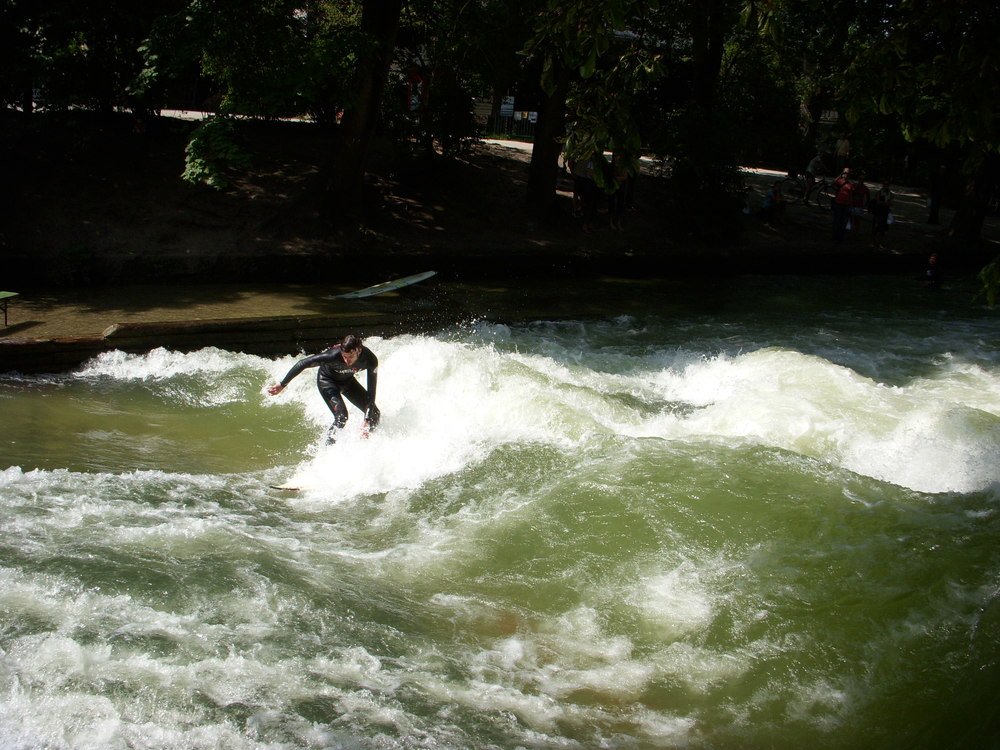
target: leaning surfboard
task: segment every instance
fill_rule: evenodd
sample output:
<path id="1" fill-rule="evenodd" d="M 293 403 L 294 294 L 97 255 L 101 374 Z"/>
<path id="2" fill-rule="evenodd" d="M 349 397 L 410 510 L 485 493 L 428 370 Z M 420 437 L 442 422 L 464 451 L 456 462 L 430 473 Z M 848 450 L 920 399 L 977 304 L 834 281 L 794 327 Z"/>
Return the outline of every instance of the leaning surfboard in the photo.
<path id="1" fill-rule="evenodd" d="M 358 299 L 373 296 L 398 289 L 423 281 L 436 275 L 437 271 L 428 271 L 422 273 L 411 275 L 358 290 L 338 295 L 330 295 L 330 299 Z"/>

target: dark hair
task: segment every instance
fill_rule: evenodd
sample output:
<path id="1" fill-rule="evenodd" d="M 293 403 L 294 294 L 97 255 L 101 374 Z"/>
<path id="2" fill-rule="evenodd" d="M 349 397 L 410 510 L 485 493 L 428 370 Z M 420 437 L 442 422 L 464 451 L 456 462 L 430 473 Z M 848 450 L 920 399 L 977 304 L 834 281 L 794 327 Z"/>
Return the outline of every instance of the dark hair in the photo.
<path id="1" fill-rule="evenodd" d="M 354 351 L 361 348 L 361 341 L 357 336 L 350 334 L 344 337 L 340 345 L 340 349 L 343 351 Z"/>

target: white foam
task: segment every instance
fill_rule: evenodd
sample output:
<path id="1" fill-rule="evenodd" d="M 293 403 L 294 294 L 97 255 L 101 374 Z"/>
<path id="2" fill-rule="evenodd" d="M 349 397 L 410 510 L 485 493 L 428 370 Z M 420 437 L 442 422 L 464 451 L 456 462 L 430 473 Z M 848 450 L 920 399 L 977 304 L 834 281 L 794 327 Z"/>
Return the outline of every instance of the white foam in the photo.
<path id="1" fill-rule="evenodd" d="M 701 581 L 699 569 L 689 564 L 682 564 L 674 569 L 644 580 L 629 596 L 629 600 L 641 614 L 645 625 L 661 639 L 668 641 L 705 628 L 714 616 L 712 595 Z"/>
<path id="2" fill-rule="evenodd" d="M 680 683 L 690 690 L 703 693 L 724 682 L 736 679 L 748 669 L 746 661 L 683 643 L 669 643 L 658 651 L 634 654 L 634 643 L 624 635 L 609 635 L 596 608 L 581 606 L 536 623 L 522 622 L 517 633 L 496 639 L 488 647 L 461 658 L 471 665 L 471 681 L 461 685 L 442 682 L 434 675 L 428 675 L 430 692 L 442 699 L 482 711 L 501 709 L 509 711 L 534 730 L 541 733 L 552 732 L 561 724 L 584 727 L 600 722 L 631 727 L 630 734 L 671 743 L 684 743 L 696 726 L 696 718 L 676 716 L 665 710 L 646 710 L 641 703 L 647 692 L 664 683 Z M 441 598 L 439 604 L 456 606 L 468 616 L 470 601 Z M 613 713 L 608 706 L 618 707 Z"/>
<path id="3" fill-rule="evenodd" d="M 684 417 L 669 415 L 653 420 L 655 432 L 669 438 L 749 441 L 813 457 L 868 476 L 926 492 L 969 491 L 984 488 L 1000 480 L 1000 415 L 967 407 L 961 400 L 968 394 L 966 390 L 949 391 L 937 383 L 938 395 L 929 398 L 925 382 L 891 388 L 820 358 L 785 350 L 766 349 L 732 358 L 720 357 L 691 365 L 681 373 L 664 371 L 657 378 L 667 397 L 688 400 L 700 407 Z M 979 396 L 974 400 L 982 406 L 989 399 Z M 1000 381 L 993 380 L 992 390 L 1000 389 Z"/>
<path id="4" fill-rule="evenodd" d="M 211 347 L 188 353 L 179 352 L 160 347 L 143 354 L 131 354 L 117 350 L 102 353 L 88 362 L 76 373 L 75 378 L 107 377 L 116 380 L 164 380 L 183 374 L 205 373 L 214 374 L 230 371 L 246 360 L 247 355 L 238 354 Z"/>
<path id="5" fill-rule="evenodd" d="M 316 390 L 314 372 L 303 373 L 278 397 L 259 396 L 262 408 L 297 406 L 305 418 L 304 431 L 313 437 L 311 455 L 283 478 L 331 501 L 414 488 L 478 463 L 504 444 L 547 444 L 568 452 L 577 451 L 594 433 L 636 438 L 754 443 L 793 452 L 884 481 L 926 492 L 973 491 L 1000 482 L 1000 377 L 987 363 L 952 355 L 938 357 L 931 374 L 892 387 L 818 356 L 775 347 L 741 353 L 717 354 L 671 346 L 574 348 L 575 337 L 563 327 L 533 329 L 528 333 L 486 325 L 465 338 L 405 336 L 367 341 L 381 359 L 378 400 L 384 423 L 368 442 L 359 440 L 360 414 L 350 405 L 348 426 L 331 449 L 320 444 L 332 417 Z M 157 382 L 183 375 L 199 375 L 198 385 L 175 384 L 165 395 L 180 403 L 216 404 L 247 400 L 284 374 L 297 358 L 269 360 L 210 349 L 183 355 L 160 348 L 143 356 L 109 352 L 89 363 L 77 377 Z M 636 335 L 627 320 L 613 325 L 619 345 Z M 510 349 L 523 335 L 532 344 L 523 351 Z"/>
<path id="6" fill-rule="evenodd" d="M 644 357 L 660 369 L 643 369 L 635 359 L 623 364 L 631 372 L 602 372 L 581 364 L 571 366 L 537 354 L 500 354 L 493 350 L 416 337 L 385 342 L 380 394 L 386 429 L 367 445 L 348 437 L 297 472 L 294 480 L 352 495 L 416 486 L 482 460 L 494 447 L 510 442 L 542 442 L 573 451 L 595 431 L 637 437 L 753 442 L 794 452 L 882 480 L 925 492 L 972 491 L 1000 481 L 996 411 L 1000 382 L 981 368 L 971 368 L 977 382 L 952 389 L 940 379 L 890 387 L 816 356 L 775 348 L 733 356 L 698 357 L 672 350 L 664 367 L 662 352 Z M 663 411 L 650 417 L 614 399 L 617 393 L 628 393 L 640 401 L 688 404 L 687 410 Z M 315 394 L 304 388 L 297 392 L 317 426 L 329 419 Z M 354 479 L 342 482 L 343 471 L 353 471 Z"/>

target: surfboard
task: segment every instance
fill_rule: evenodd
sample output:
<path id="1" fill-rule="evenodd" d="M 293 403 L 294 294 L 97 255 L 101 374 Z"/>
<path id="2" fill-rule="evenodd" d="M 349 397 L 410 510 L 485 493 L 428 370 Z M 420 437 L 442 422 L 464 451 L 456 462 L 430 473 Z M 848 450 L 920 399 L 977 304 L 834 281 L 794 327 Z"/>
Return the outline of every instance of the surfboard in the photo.
<path id="1" fill-rule="evenodd" d="M 437 271 L 427 271 L 378 284 L 358 290 L 342 294 L 329 296 L 330 299 L 358 299 L 376 295 L 402 288 L 425 280 L 435 275 Z"/>
<path id="2" fill-rule="evenodd" d="M 280 490 L 293 491 L 300 491 L 308 489 L 306 486 L 289 483 L 282 484 L 270 485 L 271 488 Z"/>

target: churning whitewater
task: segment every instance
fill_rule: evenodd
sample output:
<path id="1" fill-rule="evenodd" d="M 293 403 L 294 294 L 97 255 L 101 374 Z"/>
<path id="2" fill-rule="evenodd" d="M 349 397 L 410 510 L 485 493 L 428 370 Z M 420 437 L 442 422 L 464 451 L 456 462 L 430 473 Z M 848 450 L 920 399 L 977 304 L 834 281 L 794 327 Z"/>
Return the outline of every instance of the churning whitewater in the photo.
<path id="1" fill-rule="evenodd" d="M 5 531 L 0 558 L 0 746 L 14 748 L 444 748 L 993 747 L 1000 737 L 994 686 L 1000 682 L 1000 366 L 995 312 L 976 307 L 965 293 L 906 296 L 895 279 L 879 279 L 850 307 L 825 282 L 754 281 L 736 297 L 661 304 L 645 316 L 507 326 L 487 324 L 365 341 L 380 359 L 381 428 L 363 441 L 356 410 L 335 446 L 323 442 L 331 418 L 307 372 L 275 398 L 264 393 L 294 362 L 209 349 L 193 353 L 105 354 L 73 373 L 38 377 L 0 375 L 3 421 L 0 508 Z M 305 488 L 293 493 L 271 487 L 286 482 Z"/>

